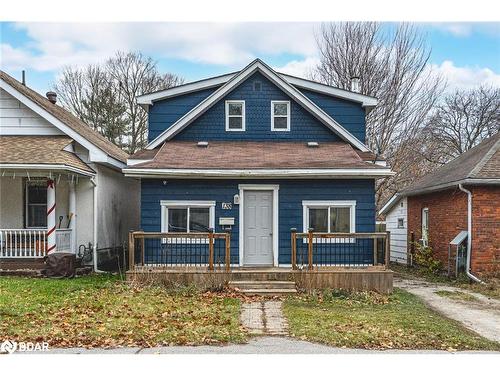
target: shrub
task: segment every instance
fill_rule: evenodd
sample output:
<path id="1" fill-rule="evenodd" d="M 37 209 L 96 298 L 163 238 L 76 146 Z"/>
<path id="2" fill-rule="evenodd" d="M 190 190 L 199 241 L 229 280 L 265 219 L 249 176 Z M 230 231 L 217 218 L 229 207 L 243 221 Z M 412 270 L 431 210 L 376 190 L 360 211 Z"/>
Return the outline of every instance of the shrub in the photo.
<path id="1" fill-rule="evenodd" d="M 426 245 L 416 242 L 415 247 L 414 259 L 417 265 L 423 268 L 430 273 L 435 274 L 439 273 L 442 269 L 442 262 L 434 258 L 433 250 L 430 246 Z"/>

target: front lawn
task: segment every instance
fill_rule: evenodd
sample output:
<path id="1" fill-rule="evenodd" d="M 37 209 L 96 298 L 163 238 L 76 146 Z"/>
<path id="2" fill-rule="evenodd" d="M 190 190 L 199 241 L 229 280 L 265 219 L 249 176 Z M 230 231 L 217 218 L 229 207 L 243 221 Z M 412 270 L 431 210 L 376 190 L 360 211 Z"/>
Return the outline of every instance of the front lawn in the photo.
<path id="1" fill-rule="evenodd" d="M 240 300 L 211 293 L 186 292 L 174 292 L 154 287 L 135 288 L 125 284 L 114 277 L 103 275 L 71 279 L 36 279 L 17 277 L 0 277 L 0 342 L 6 339 L 37 342 L 47 341 L 51 347 L 84 347 L 149 346 L 177 344 L 182 345 L 217 344 L 232 342 L 245 342 L 246 335 L 239 325 Z"/>
<path id="2" fill-rule="evenodd" d="M 464 328 L 458 323 L 445 318 L 429 309 L 416 297 L 397 288 L 391 296 L 384 296 L 372 293 L 349 293 L 338 291 L 326 291 L 316 296 L 289 297 L 284 304 L 284 314 L 288 318 L 291 335 L 303 339 L 328 344 L 333 346 L 354 348 L 395 349 L 425 349 L 470 350 L 476 349 L 489 350 L 500 350 L 500 344 L 489 341 Z"/>

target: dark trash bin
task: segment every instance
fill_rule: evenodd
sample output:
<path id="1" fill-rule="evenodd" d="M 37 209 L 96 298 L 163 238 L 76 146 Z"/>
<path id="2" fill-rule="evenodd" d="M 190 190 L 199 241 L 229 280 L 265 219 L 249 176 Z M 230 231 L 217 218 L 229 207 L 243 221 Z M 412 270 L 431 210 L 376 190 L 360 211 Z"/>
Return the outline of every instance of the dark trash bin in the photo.
<path id="1" fill-rule="evenodd" d="M 47 277 L 62 278 L 66 277 L 71 278 L 75 276 L 76 260 L 76 255 L 71 253 L 60 252 L 56 252 L 46 256 L 45 263 L 45 268 L 43 269 L 42 274 Z"/>

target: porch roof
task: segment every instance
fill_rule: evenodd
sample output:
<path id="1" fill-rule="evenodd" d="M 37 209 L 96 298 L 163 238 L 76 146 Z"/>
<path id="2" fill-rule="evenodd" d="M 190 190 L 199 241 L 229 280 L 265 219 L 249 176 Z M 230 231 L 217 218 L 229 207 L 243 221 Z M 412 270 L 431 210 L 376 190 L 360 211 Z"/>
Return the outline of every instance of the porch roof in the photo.
<path id="1" fill-rule="evenodd" d="M 266 142 L 244 141 L 210 141 L 206 147 L 199 147 L 196 142 L 188 141 L 166 141 L 158 151 L 139 152 L 132 156 L 129 160 L 133 161 L 133 169 L 217 169 L 221 170 L 230 169 L 365 169 L 389 169 L 373 163 L 374 156 L 366 153 L 358 153 L 350 144 L 343 142 L 320 142 L 317 147 L 309 147 L 306 142 Z"/>
<path id="2" fill-rule="evenodd" d="M 87 174 L 95 174 L 95 172 L 75 154 L 63 149 L 74 141 L 70 138 L 65 136 L 0 136 L 0 169 L 8 168 L 28 168 L 29 165 L 40 165 L 55 166 L 70 169 L 77 173 Z"/>

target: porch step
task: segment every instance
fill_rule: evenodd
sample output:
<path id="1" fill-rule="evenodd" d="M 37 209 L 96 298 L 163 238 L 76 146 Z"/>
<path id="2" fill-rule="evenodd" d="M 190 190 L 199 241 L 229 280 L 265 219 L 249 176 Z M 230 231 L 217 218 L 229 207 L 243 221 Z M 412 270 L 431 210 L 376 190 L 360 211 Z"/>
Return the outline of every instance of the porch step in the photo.
<path id="1" fill-rule="evenodd" d="M 296 284 L 292 281 L 278 281 L 270 280 L 272 281 L 254 280 L 239 280 L 235 281 L 230 281 L 228 284 L 229 286 L 238 290 L 244 294 L 251 295 L 261 295 L 265 296 L 278 295 L 285 295 L 297 293 Z"/>

